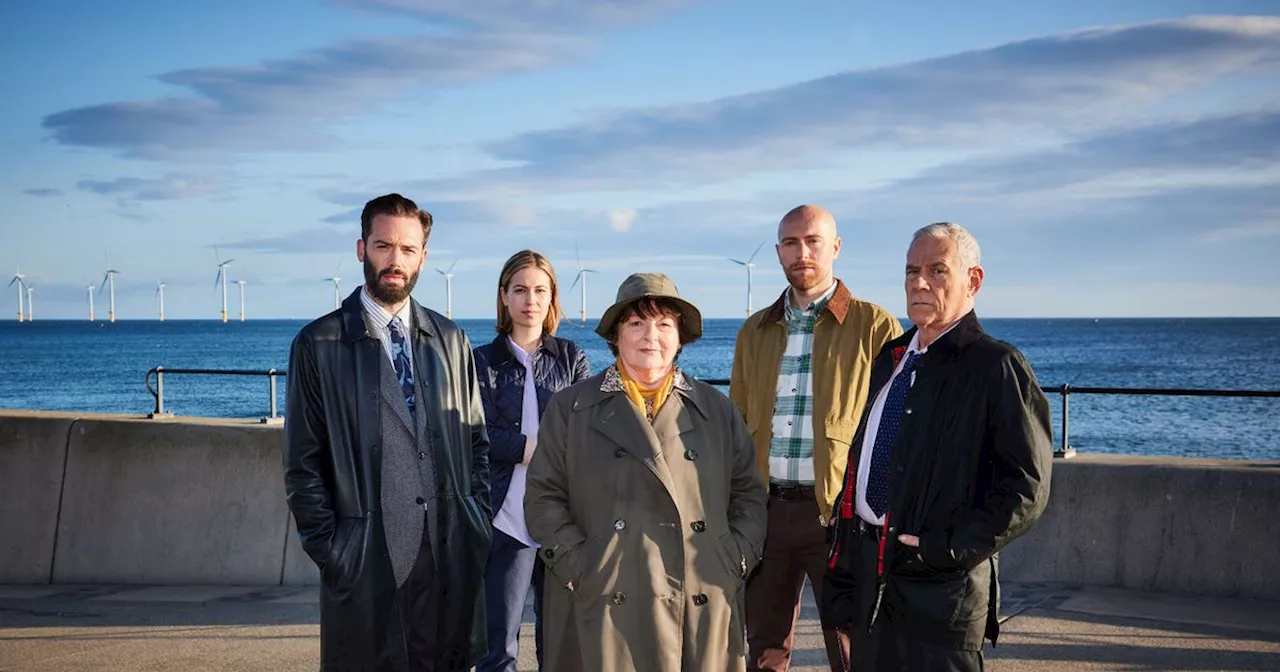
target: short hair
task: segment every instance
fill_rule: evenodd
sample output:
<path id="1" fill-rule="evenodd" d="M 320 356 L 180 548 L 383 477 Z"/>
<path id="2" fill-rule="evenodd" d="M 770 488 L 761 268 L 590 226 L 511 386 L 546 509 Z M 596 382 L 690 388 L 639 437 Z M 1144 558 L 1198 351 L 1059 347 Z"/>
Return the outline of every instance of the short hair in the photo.
<path id="1" fill-rule="evenodd" d="M 677 360 L 683 345 L 692 340 L 685 325 L 679 304 L 669 299 L 663 298 L 643 298 L 632 303 L 622 310 L 613 324 L 609 325 L 604 334 L 604 338 L 612 354 L 617 358 L 619 351 L 616 344 L 620 325 L 635 316 L 646 318 L 653 318 L 663 316 L 669 316 L 676 320 L 679 336 L 680 346 L 676 355 Z"/>
<path id="2" fill-rule="evenodd" d="M 422 225 L 424 237 L 424 247 L 430 234 L 433 222 L 432 216 L 428 211 L 420 209 L 413 201 L 397 193 L 391 193 L 373 199 L 367 202 L 361 214 L 361 239 L 367 242 L 371 229 L 373 219 L 380 215 L 395 217 L 413 217 L 418 219 Z"/>
<path id="3" fill-rule="evenodd" d="M 501 334 L 509 335 L 514 327 L 510 312 L 503 302 L 503 295 L 508 288 L 515 274 L 523 269 L 531 267 L 541 270 L 548 275 L 550 286 L 551 301 L 543 325 L 544 333 L 554 335 L 563 316 L 558 291 L 558 282 L 553 266 L 543 254 L 530 250 L 521 250 L 508 259 L 501 270 L 497 292 L 497 316 L 496 331 Z"/>
<path id="4" fill-rule="evenodd" d="M 981 265 L 981 254 L 979 245 L 974 236 L 966 229 L 960 225 L 952 222 L 936 222 L 919 229 L 913 234 L 912 242 L 924 237 L 943 238 L 949 238 L 955 241 L 957 246 L 957 255 L 965 270 L 976 267 Z"/>

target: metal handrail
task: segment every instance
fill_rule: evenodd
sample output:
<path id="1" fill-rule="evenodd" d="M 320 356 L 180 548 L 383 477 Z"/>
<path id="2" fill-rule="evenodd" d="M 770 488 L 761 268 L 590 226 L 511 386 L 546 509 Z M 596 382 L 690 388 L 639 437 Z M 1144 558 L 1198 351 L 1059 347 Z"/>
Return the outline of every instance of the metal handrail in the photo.
<path id="1" fill-rule="evenodd" d="M 164 410 L 164 374 L 224 375 L 237 376 L 267 376 L 269 380 L 269 416 L 262 418 L 262 422 L 273 422 L 283 420 L 278 414 L 276 377 L 286 377 L 288 372 L 276 369 L 260 370 L 226 369 L 186 368 L 168 368 L 157 366 L 147 371 L 144 384 L 155 400 L 154 410 L 148 417 L 152 418 L 169 416 L 173 414 Z M 157 384 L 152 388 L 151 379 L 154 374 Z"/>
<path id="2" fill-rule="evenodd" d="M 1077 386 L 1064 384 L 1057 386 L 1040 386 L 1043 392 L 1060 394 L 1062 399 L 1061 426 L 1061 440 L 1059 448 L 1055 452 L 1055 457 L 1074 457 L 1075 451 L 1069 442 L 1069 402 L 1071 394 L 1090 394 L 1144 396 L 1182 396 L 1205 397 L 1262 398 L 1280 398 L 1280 390 L 1237 390 L 1174 388 L 1132 388 Z M 729 379 L 701 379 L 706 383 L 718 386 L 729 386 Z"/>
<path id="3" fill-rule="evenodd" d="M 1060 446 L 1055 452 L 1055 457 L 1072 457 L 1076 452 L 1069 442 L 1069 402 L 1071 394 L 1087 394 L 1145 396 L 1177 396 L 1255 398 L 1280 398 L 1280 390 L 1238 390 L 1175 388 L 1130 388 L 1087 386 L 1073 386 L 1068 383 L 1057 386 L 1040 386 L 1043 392 L 1060 394 L 1062 399 L 1061 441 Z M 145 381 L 146 387 L 155 399 L 155 410 L 149 417 L 170 415 L 164 410 L 163 389 L 163 374 L 225 375 L 246 376 L 265 376 L 269 377 L 270 399 L 270 414 L 263 422 L 279 420 L 276 397 L 276 377 L 287 377 L 287 370 L 172 369 L 158 366 L 147 371 Z M 731 382 L 725 378 L 706 378 L 701 381 L 719 387 L 727 387 Z M 156 387 L 152 387 L 150 378 L 154 375 L 156 379 Z"/>

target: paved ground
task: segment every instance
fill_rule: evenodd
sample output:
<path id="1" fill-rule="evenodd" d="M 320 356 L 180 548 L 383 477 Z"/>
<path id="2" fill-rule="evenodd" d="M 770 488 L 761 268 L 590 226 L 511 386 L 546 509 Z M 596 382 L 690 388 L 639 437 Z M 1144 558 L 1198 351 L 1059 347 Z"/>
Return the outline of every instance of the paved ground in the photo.
<path id="1" fill-rule="evenodd" d="M 318 619 L 314 588 L 156 587 L 121 586 L 0 586 L 0 669 L 7 672 L 315 670 L 318 658 Z M 1280 603 L 1191 597 L 1045 584 L 1007 584 L 1003 612 L 1007 619 L 1000 645 L 987 651 L 989 671 L 1008 672 L 1059 670 L 1207 671 L 1211 670 L 1280 671 Z M 803 609 L 793 670 L 805 671 L 826 669 L 812 601 Z M 533 670 L 532 652 L 524 647 L 520 670 Z"/>

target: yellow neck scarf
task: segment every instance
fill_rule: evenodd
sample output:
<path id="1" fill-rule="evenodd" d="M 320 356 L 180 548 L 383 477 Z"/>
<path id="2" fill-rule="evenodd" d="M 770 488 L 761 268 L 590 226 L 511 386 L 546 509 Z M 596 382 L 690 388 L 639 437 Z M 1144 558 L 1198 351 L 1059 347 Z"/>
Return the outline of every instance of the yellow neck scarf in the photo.
<path id="1" fill-rule="evenodd" d="M 616 364 L 625 394 L 642 414 L 651 421 L 655 418 L 659 410 L 670 394 L 672 389 L 676 370 L 674 366 L 656 388 L 650 389 L 644 388 L 630 376 L 622 360 L 618 357 Z"/>

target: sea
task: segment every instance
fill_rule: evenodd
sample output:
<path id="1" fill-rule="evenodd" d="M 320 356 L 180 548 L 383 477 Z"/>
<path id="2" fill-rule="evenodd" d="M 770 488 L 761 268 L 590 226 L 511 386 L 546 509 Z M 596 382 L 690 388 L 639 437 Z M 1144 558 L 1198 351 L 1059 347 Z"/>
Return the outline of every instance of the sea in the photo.
<path id="1" fill-rule="evenodd" d="M 223 324 L 216 321 L 37 321 L 26 323 L 0 322 L 0 408 L 135 414 L 150 413 L 155 403 L 143 380 L 152 367 L 286 371 L 290 343 L 305 321 L 259 320 Z M 1054 319 L 991 319 L 981 320 L 988 333 L 1017 347 L 1027 358 L 1042 386 L 1280 390 L 1280 318 Z M 1079 452 L 1280 460 L 1280 398 L 1226 398 L 1071 394 L 1069 414 L 1069 444 Z M 178 415 L 251 418 L 266 417 L 270 408 L 268 378 L 167 374 L 164 383 L 166 409 Z M 728 378 L 739 319 L 706 320 L 703 339 L 686 347 L 679 361 L 687 372 L 704 379 Z M 595 370 L 603 369 L 611 357 L 602 339 L 588 326 L 566 322 L 558 334 L 585 347 Z M 493 320 L 458 320 L 474 345 L 493 339 Z M 1055 446 L 1061 442 L 1061 395 L 1049 391 Z M 279 379 L 277 405 L 283 414 L 285 386 Z"/>

